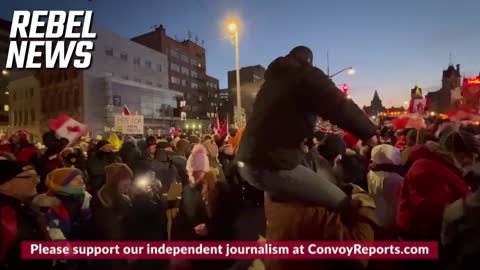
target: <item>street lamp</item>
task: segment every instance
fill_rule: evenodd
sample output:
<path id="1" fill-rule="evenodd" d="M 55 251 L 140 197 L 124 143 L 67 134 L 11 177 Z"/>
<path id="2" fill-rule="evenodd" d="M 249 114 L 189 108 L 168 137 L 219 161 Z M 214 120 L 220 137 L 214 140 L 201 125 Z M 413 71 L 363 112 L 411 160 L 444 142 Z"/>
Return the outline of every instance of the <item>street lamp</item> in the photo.
<path id="1" fill-rule="evenodd" d="M 7 76 L 9 75 L 9 71 L 5 69 L 3 70 L 2 71 L 2 75 Z"/>
<path id="2" fill-rule="evenodd" d="M 352 67 L 349 67 L 345 68 L 337 72 L 332 75 L 328 76 L 331 78 L 345 71 L 347 71 L 347 74 L 352 75 L 354 75 L 356 72 L 354 68 Z"/>
<path id="3" fill-rule="evenodd" d="M 241 105 L 241 99 L 240 90 L 241 92 L 240 85 L 240 74 L 239 53 L 239 43 L 238 24 L 235 22 L 230 22 L 227 26 L 228 31 L 234 35 L 235 56 L 236 68 L 236 81 L 237 111 L 238 109 L 237 113 L 238 117 L 240 115 Z"/>

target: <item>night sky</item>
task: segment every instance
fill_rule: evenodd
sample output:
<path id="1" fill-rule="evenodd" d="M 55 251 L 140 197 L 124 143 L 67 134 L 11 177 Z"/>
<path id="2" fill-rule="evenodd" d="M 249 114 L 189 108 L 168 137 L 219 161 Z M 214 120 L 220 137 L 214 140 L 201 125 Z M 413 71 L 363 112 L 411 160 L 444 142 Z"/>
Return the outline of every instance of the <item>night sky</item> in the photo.
<path id="1" fill-rule="evenodd" d="M 327 49 L 330 55 L 330 73 L 351 65 L 358 71 L 354 76 L 342 75 L 335 77 L 336 84 L 349 83 L 353 100 L 362 105 L 369 103 L 376 88 L 387 106 L 400 105 L 409 98 L 409 91 L 416 83 L 427 91 L 440 89 L 442 70 L 448 66 L 451 52 L 454 64 L 461 64 L 461 73 L 467 76 L 477 75 L 480 71 L 480 0 L 404 0 L 400 1 L 376 0 L 309 0 L 235 0 L 67 0 L 0 0 L 0 17 L 11 21 L 13 10 L 58 9 L 64 10 L 83 9 L 95 11 L 94 20 L 97 25 L 129 38 L 150 31 L 153 25 L 164 24 L 168 35 L 186 39 L 188 30 L 205 42 L 207 57 L 207 73 L 219 79 L 222 88 L 226 88 L 227 71 L 234 68 L 234 47 L 227 39 L 223 27 L 227 16 L 235 16 L 241 19 L 240 54 L 241 66 L 261 64 L 266 67 L 273 59 L 286 53 L 296 45 L 307 45 L 315 52 L 314 64 L 325 70 Z"/>

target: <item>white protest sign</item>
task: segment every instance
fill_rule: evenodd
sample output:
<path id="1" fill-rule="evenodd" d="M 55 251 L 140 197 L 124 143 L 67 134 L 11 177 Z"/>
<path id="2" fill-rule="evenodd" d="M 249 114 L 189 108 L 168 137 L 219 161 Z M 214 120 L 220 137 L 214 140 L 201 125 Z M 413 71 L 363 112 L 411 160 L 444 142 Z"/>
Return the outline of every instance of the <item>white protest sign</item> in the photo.
<path id="1" fill-rule="evenodd" d="M 144 134 L 144 119 L 143 115 L 115 115 L 114 125 L 114 129 L 119 132 L 121 132 L 125 134 Z"/>

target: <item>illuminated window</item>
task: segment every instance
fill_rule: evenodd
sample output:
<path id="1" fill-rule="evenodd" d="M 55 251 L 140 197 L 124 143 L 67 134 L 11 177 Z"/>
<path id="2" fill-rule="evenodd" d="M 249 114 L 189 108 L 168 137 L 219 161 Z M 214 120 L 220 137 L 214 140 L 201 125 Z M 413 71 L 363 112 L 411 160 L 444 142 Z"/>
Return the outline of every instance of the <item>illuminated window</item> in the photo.
<path id="1" fill-rule="evenodd" d="M 9 105 L 4 105 L 4 111 L 7 112 L 9 111 Z"/>

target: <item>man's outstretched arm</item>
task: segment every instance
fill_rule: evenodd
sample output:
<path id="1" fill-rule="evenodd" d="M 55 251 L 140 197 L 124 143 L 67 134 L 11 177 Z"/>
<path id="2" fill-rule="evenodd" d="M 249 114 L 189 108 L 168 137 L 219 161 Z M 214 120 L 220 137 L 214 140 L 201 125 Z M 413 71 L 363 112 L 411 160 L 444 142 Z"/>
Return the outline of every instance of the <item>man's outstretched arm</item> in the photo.
<path id="1" fill-rule="evenodd" d="M 336 87 L 332 80 L 318 68 L 313 68 L 308 71 L 303 78 L 304 80 L 303 84 L 304 86 L 303 93 L 305 101 L 317 115 L 337 126 L 353 134 L 357 137 L 363 140 L 367 140 L 373 137 L 376 133 L 376 127 L 359 107 L 350 99 L 348 99 L 342 91 Z"/>

